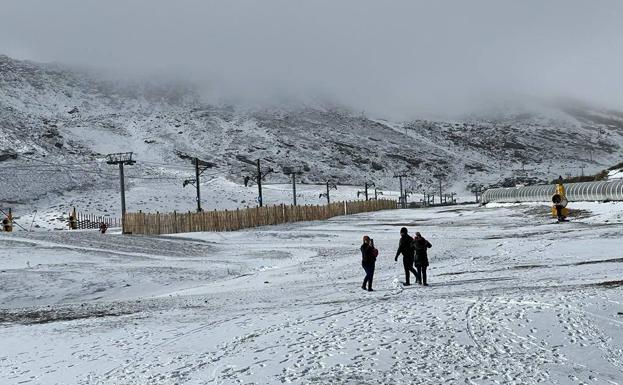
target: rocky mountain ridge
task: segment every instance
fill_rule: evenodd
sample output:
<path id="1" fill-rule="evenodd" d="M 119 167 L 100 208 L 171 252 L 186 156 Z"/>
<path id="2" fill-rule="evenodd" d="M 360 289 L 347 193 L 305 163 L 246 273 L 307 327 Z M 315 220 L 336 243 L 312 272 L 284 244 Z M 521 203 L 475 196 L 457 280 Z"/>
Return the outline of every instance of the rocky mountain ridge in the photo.
<path id="1" fill-rule="evenodd" d="M 120 83 L 58 65 L 40 64 L 0 56 L 0 174 L 5 182 L 0 193 L 0 201 L 21 202 L 68 190 L 102 188 L 115 180 L 115 170 L 103 162 L 103 154 L 132 151 L 138 162 L 130 174 L 136 184 L 143 178 L 170 180 L 192 173 L 189 158 L 197 157 L 213 164 L 210 175 L 221 175 L 239 183 L 253 170 L 251 163 L 260 158 L 265 167 L 272 169 L 271 180 L 285 182 L 289 178 L 284 172 L 293 167 L 300 169 L 302 182 L 322 183 L 328 179 L 344 184 L 362 184 L 367 181 L 386 188 L 397 188 L 396 172 L 408 174 L 405 187 L 418 192 L 437 189 L 437 176 L 442 176 L 444 186 L 461 189 L 469 186 L 507 183 L 514 180 L 546 181 L 557 175 L 595 171 L 620 161 L 623 138 L 623 114 L 570 104 L 546 107 L 538 111 L 521 111 L 493 116 L 472 116 L 460 121 L 417 120 L 409 122 L 396 122 L 364 116 L 339 107 L 311 106 L 252 109 L 229 105 L 213 105 L 203 102 L 199 91 L 191 85 L 152 82 Z"/>

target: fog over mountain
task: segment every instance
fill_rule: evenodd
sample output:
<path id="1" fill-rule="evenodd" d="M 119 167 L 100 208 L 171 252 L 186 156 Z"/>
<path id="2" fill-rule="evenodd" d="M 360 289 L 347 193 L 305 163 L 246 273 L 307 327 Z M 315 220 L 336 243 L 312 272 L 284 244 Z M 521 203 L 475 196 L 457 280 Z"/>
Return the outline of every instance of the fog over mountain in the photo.
<path id="1" fill-rule="evenodd" d="M 207 101 L 255 105 L 279 105 L 305 103 L 336 103 L 380 117 L 404 120 L 430 116 L 452 116 L 481 110 L 502 101 L 506 103 L 528 99 L 574 98 L 606 108 L 623 110 L 623 3 L 616 0 L 592 2 L 572 0 L 530 1 L 413 1 L 325 0 L 301 2 L 270 0 L 258 1 L 140 0 L 130 1 L 112 0 L 104 2 L 79 0 L 3 0 L 0 28 L 0 52 L 12 57 L 43 62 L 58 62 L 92 70 L 104 71 L 113 76 L 180 80 L 198 84 Z"/>

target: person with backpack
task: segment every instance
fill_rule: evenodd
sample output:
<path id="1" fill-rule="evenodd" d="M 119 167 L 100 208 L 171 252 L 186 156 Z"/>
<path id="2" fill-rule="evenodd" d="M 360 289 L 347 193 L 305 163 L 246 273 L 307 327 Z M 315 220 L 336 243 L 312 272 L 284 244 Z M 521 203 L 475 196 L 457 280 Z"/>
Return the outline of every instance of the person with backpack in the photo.
<path id="1" fill-rule="evenodd" d="M 402 254 L 403 256 L 403 263 L 405 274 L 405 281 L 404 285 L 406 286 L 410 285 L 410 273 L 412 273 L 417 277 L 417 273 L 413 267 L 414 259 L 414 255 L 413 240 L 405 227 L 402 227 L 400 231 L 401 238 L 400 239 L 398 249 L 395 257 L 395 261 L 397 261 L 399 255 Z"/>
<path id="2" fill-rule="evenodd" d="M 108 226 L 105 222 L 101 222 L 99 226 L 99 230 L 101 234 L 102 234 L 106 233 Z"/>
<path id="3" fill-rule="evenodd" d="M 427 275 L 426 271 L 429 264 L 427 253 L 427 249 L 432 247 L 432 245 L 429 241 L 422 237 L 420 233 L 416 231 L 416 235 L 413 241 L 415 252 L 415 266 L 417 270 L 416 277 L 417 282 L 424 286 L 428 286 L 427 281 Z"/>
<path id="4" fill-rule="evenodd" d="M 372 286 L 373 278 L 375 267 L 376 258 L 378 255 L 378 250 L 374 246 L 374 242 L 369 236 L 365 235 L 363 238 L 363 243 L 360 248 L 362 255 L 362 266 L 366 274 L 362 285 L 362 289 L 370 291 L 373 291 Z"/>

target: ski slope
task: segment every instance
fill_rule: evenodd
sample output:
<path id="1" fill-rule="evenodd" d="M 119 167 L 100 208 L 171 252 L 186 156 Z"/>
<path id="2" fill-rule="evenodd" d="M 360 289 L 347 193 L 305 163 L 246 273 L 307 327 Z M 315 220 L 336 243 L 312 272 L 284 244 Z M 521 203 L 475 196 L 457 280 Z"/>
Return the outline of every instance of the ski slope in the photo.
<path id="1" fill-rule="evenodd" d="M 336 218 L 326 221 L 275 226 L 230 233 L 197 233 L 157 237 L 125 236 L 84 231 L 22 232 L 0 235 L 0 383 L 5 384 L 424 384 L 460 383 L 465 384 L 623 384 L 623 275 L 622 204 L 581 203 L 570 223 L 557 224 L 546 216 L 550 208 L 538 204 L 452 207 L 387 211 Z M 420 232 L 431 241 L 429 287 L 402 287 L 402 262 L 393 262 L 401 227 Z M 363 234 L 371 235 L 380 251 L 375 274 L 374 293 L 360 290 L 363 275 L 358 248 Z"/>
<path id="2" fill-rule="evenodd" d="M 126 169 L 127 187 L 131 189 L 172 190 L 183 196 L 182 181 L 195 175 L 190 159 L 196 157 L 215 165 L 205 175 L 205 181 L 215 176 L 240 185 L 244 177 L 255 173 L 255 161 L 261 158 L 263 167 L 275 170 L 264 182 L 285 184 L 290 180 L 285 171 L 290 167 L 301 168 L 300 182 L 320 185 L 330 179 L 340 185 L 361 185 L 371 181 L 384 190 L 399 190 L 395 173 L 407 173 L 403 188 L 419 193 L 437 193 L 440 174 L 444 191 L 467 195 L 476 186 L 547 183 L 560 175 L 593 174 L 620 162 L 623 143 L 623 114 L 571 101 L 567 103 L 537 100 L 514 103 L 449 121 L 445 119 L 401 121 L 369 117 L 342 106 L 324 102 L 283 104 L 263 107 L 208 103 L 198 86 L 184 83 L 170 83 L 161 78 L 148 81 L 110 78 L 64 66 L 16 60 L 0 54 L 0 177 L 4 181 L 0 193 L 0 207 L 23 205 L 29 211 L 63 204 L 66 197 L 81 194 L 84 199 L 114 192 L 118 185 L 118 171 L 103 160 L 108 153 L 133 152 L 136 164 Z M 114 213 L 117 207 L 99 202 L 103 209 L 93 214 Z"/>

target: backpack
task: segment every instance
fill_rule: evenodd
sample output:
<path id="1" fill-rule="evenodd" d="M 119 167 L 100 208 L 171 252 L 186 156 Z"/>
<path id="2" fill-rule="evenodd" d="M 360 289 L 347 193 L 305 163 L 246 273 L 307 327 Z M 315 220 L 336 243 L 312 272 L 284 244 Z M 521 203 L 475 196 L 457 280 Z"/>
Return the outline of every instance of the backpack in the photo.
<path id="1" fill-rule="evenodd" d="M 374 248 L 373 247 L 372 254 L 374 257 L 376 259 L 378 255 L 379 254 L 378 249 Z"/>

